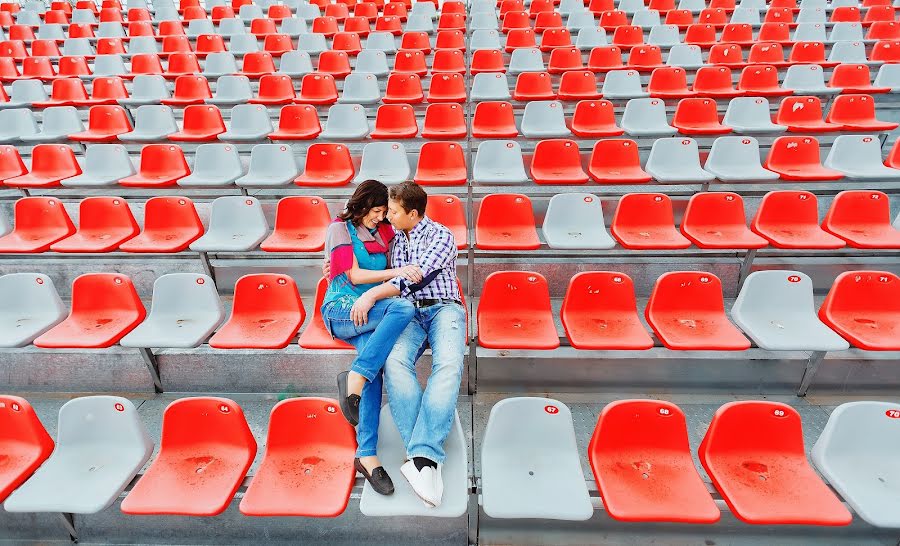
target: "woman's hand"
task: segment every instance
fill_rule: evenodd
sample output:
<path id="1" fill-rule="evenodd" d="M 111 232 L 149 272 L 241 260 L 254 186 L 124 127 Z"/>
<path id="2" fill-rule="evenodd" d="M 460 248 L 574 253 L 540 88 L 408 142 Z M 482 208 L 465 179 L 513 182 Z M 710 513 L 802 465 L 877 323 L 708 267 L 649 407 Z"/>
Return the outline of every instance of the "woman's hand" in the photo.
<path id="1" fill-rule="evenodd" d="M 374 299 L 365 295 L 363 295 L 358 298 L 351 308 L 350 316 L 356 326 L 360 327 L 367 324 L 368 314 L 375 303 Z"/>
<path id="2" fill-rule="evenodd" d="M 399 276 L 401 276 L 405 279 L 413 283 L 417 283 L 423 281 L 424 275 L 420 267 L 413 264 L 414 265 L 409 265 L 398 268 Z"/>

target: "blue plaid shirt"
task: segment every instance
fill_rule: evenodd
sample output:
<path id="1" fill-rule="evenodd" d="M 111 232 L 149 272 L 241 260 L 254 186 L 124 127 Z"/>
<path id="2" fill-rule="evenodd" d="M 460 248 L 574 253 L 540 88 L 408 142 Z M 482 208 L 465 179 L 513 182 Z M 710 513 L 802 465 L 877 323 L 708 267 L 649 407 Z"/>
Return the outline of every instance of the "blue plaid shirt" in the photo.
<path id="1" fill-rule="evenodd" d="M 456 265 L 458 254 L 457 245 L 451 230 L 427 217 L 424 218 L 411 230 L 408 237 L 405 232 L 399 230 L 393 241 L 391 267 L 401 267 L 412 264 L 417 265 L 422 269 L 424 277 L 422 282 L 414 284 L 399 276 L 388 282 L 400 291 L 400 295 L 414 300 L 429 299 L 452 299 L 461 302 L 456 272 Z"/>

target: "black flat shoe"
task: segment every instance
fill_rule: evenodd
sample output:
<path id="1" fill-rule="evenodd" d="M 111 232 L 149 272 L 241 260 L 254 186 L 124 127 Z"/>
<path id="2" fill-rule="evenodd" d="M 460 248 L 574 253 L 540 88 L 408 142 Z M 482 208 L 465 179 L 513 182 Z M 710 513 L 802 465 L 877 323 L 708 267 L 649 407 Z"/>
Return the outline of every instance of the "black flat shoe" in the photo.
<path id="1" fill-rule="evenodd" d="M 383 466 L 376 467 L 370 475 L 358 458 L 354 458 L 354 463 L 355 469 L 362 474 L 371 485 L 376 492 L 382 495 L 390 495 L 394 493 L 394 487 L 393 482 Z"/>
<path id="2" fill-rule="evenodd" d="M 339 373 L 337 380 L 339 395 L 339 403 L 343 414 L 349 423 L 353 426 L 357 426 L 359 419 L 359 411 L 360 395 L 349 394 L 348 381 L 349 371 Z"/>

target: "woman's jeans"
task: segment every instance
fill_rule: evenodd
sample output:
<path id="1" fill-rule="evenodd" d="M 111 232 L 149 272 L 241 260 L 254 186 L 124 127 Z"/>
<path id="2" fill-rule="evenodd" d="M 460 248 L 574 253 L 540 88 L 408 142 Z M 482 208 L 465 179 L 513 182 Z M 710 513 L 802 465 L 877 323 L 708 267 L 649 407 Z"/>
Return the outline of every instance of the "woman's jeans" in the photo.
<path id="1" fill-rule="evenodd" d="M 409 324 L 415 313 L 415 308 L 411 302 L 403 298 L 390 298 L 377 301 L 368 314 L 368 323 L 356 327 L 350 316 L 350 307 L 343 308 L 340 304 L 331 305 L 323 310 L 323 319 L 326 327 L 333 336 L 354 345 L 358 353 L 350 369 L 368 379 L 362 390 L 359 412 L 359 422 L 356 430 L 358 447 L 356 457 L 376 456 L 379 421 L 382 402 L 383 376 L 384 365 L 398 338 Z"/>

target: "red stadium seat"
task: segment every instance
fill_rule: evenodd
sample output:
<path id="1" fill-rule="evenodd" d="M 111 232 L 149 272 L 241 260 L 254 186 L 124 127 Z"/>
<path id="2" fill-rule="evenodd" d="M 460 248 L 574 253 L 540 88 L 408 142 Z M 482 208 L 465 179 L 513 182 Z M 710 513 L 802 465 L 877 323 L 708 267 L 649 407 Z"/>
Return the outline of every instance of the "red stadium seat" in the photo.
<path id="1" fill-rule="evenodd" d="M 788 60 L 792 64 L 814 64 L 823 67 L 835 66 L 838 62 L 830 62 L 826 60 L 825 48 L 825 44 L 821 42 L 797 42 L 793 44 Z"/>
<path id="2" fill-rule="evenodd" d="M 213 97 L 207 80 L 204 76 L 196 75 L 182 75 L 175 80 L 174 91 L 172 98 L 165 98 L 161 100 L 162 104 L 181 107 L 191 105 L 203 104 L 205 100 Z"/>
<path id="3" fill-rule="evenodd" d="M 732 81 L 732 72 L 730 68 L 723 66 L 705 66 L 700 68 L 696 71 L 692 87 L 693 92 L 702 96 L 714 98 L 732 98 L 743 95 L 744 91 L 735 90 Z"/>
<path id="4" fill-rule="evenodd" d="M 435 52 L 444 49 L 450 49 L 462 52 L 466 50 L 466 40 L 464 30 L 439 30 L 436 35 L 435 42 Z"/>
<path id="5" fill-rule="evenodd" d="M 201 57 L 204 57 L 210 53 L 223 52 L 227 50 L 222 36 L 217 34 L 205 34 L 197 37 L 196 40 L 196 54 Z"/>
<path id="6" fill-rule="evenodd" d="M 710 273 L 700 271 L 684 272 L 664 273 L 656 282 L 645 310 L 645 315 L 648 323 L 666 347 L 675 350 L 745 350 L 750 348 L 750 342 L 728 319 L 725 313 L 721 283 L 718 277 Z"/>
<path id="7" fill-rule="evenodd" d="M 661 67 L 653 70 L 647 88 L 648 93 L 652 97 L 667 99 L 680 99 L 696 95 L 697 93 L 688 89 L 686 70 L 680 67 Z"/>
<path id="8" fill-rule="evenodd" d="M 669 25 L 674 25 L 684 29 L 692 25 L 694 21 L 692 11 L 685 9 L 671 9 L 666 11 L 666 15 L 664 20 L 664 24 Z"/>
<path id="9" fill-rule="evenodd" d="M 203 225 L 191 200 L 185 197 L 176 197 L 158 196 L 150 199 L 145 203 L 144 212 L 143 231 L 135 237 L 121 244 L 119 248 L 123 252 L 144 253 L 173 253 L 180 252 L 188 248 L 189 244 L 204 234 Z"/>
<path id="10" fill-rule="evenodd" d="M 747 23 L 729 23 L 724 26 L 720 38 L 722 43 L 742 45 L 750 45 L 754 43 L 753 32 L 753 26 Z"/>
<path id="11" fill-rule="evenodd" d="M 468 231 L 466 217 L 465 208 L 460 198 L 452 195 L 430 194 L 428 197 L 426 209 L 426 216 L 449 228 L 453 233 L 458 249 L 465 249 L 468 245 Z"/>
<path id="12" fill-rule="evenodd" d="M 32 163 L 30 173 L 5 180 L 5 184 L 12 187 L 29 188 L 42 188 L 59 186 L 62 180 L 76 176 L 82 173 L 81 169 L 77 161 L 72 148 L 66 145 L 48 144 L 39 144 L 32 149 Z"/>
<path id="13" fill-rule="evenodd" d="M 552 87 L 552 82 L 550 74 L 546 72 L 524 72 L 518 75 L 512 96 L 514 100 L 521 101 L 531 101 L 552 100 L 556 98 L 556 94 Z"/>
<path id="14" fill-rule="evenodd" d="M 603 271 L 589 271 L 576 274 L 569 283 L 560 313 L 563 326 L 572 348 L 590 350 L 645 350 L 653 347 L 653 340 L 642 325 L 638 316 L 632 278 L 622 273 Z"/>
<path id="15" fill-rule="evenodd" d="M 197 57 L 194 53 L 188 52 L 177 52 L 169 55 L 167 68 L 163 75 L 169 79 L 174 79 L 184 75 L 200 74 L 201 70 Z"/>
<path id="16" fill-rule="evenodd" d="M 75 232 L 75 227 L 61 202 L 54 198 L 40 197 L 25 197 L 16 201 L 14 207 L 14 230 L 0 238 L 0 253 L 37 253 L 47 251 L 53 243 L 71 235 Z"/>
<path id="17" fill-rule="evenodd" d="M 279 274 L 249 274 L 240 278 L 235 285 L 233 305 L 231 315 L 218 331 L 209 339 L 209 346 L 220 349 L 282 349 L 286 347 L 297 332 L 305 318 L 305 311 L 295 282 L 290 276 Z"/>
<path id="18" fill-rule="evenodd" d="M 184 108 L 183 126 L 182 130 L 167 136 L 169 140 L 175 142 L 205 142 L 217 140 L 216 136 L 226 131 L 221 113 L 217 107 L 205 105 L 191 105 Z"/>
<path id="19" fill-rule="evenodd" d="M 389 32 L 395 36 L 400 36 L 403 32 L 403 30 L 400 17 L 387 15 L 389 6 L 385 5 L 385 15 L 377 18 L 375 22 L 375 31 L 382 32 Z M 398 4 L 393 2 L 389 4 L 397 5 Z"/>
<path id="20" fill-rule="evenodd" d="M 871 75 L 869 67 L 864 64 L 849 64 L 845 63 L 834 66 L 828 85 L 829 87 L 841 89 L 841 93 L 862 94 L 877 94 L 890 92 L 891 87 L 879 87 L 872 85 Z"/>
<path id="21" fill-rule="evenodd" d="M 8 495 L 31 476 L 34 471 L 48 458 L 54 449 L 54 442 L 40 421 L 31 405 L 23 398 L 11 395 L 0 395 L 0 451 L 5 455 L 5 463 L 0 469 L 0 501 L 5 500 Z"/>
<path id="22" fill-rule="evenodd" d="M 427 32 L 411 32 L 404 32 L 401 38 L 400 48 L 399 52 L 408 51 L 418 51 L 425 55 L 429 54 L 431 51 L 431 42 Z"/>
<path id="23" fill-rule="evenodd" d="M 472 57 L 470 71 L 472 75 L 484 72 L 506 72 L 502 51 L 498 50 L 478 50 L 472 53 Z M 551 64 L 553 57 L 551 53 Z"/>
<path id="24" fill-rule="evenodd" d="M 275 105 L 287 105 L 296 99 L 292 78 L 284 74 L 267 74 L 260 77 L 257 97 L 251 98 L 248 102 L 252 104 Z"/>
<path id="25" fill-rule="evenodd" d="M 285 53 L 294 50 L 291 37 L 284 34 L 269 34 L 264 37 L 263 47 L 264 51 L 269 52 L 274 57 L 280 57 Z"/>
<path id="26" fill-rule="evenodd" d="M 8 179 L 20 176 L 26 174 L 28 171 L 23 161 L 17 148 L 11 145 L 0 145 L 0 186 Z"/>
<path id="27" fill-rule="evenodd" d="M 823 322 L 855 346 L 865 350 L 892 351 L 900 350 L 900 286 L 900 279 L 895 274 L 884 271 L 848 271 L 837 276 L 817 315 Z"/>
<path id="28" fill-rule="evenodd" d="M 771 245 L 777 248 L 804 249 L 835 249 L 845 247 L 845 242 L 820 228 L 818 218 L 818 206 L 816 196 L 811 192 L 783 190 L 769 192 L 764 196 L 750 225 L 752 231 L 767 239 Z"/>
<path id="29" fill-rule="evenodd" d="M 740 195 L 730 192 L 701 192 L 693 195 L 690 199 L 681 224 L 681 232 L 698 247 L 710 249 L 757 249 L 768 245 L 766 240 L 750 231 L 747 226 L 743 200 Z"/>
<path id="30" fill-rule="evenodd" d="M 580 138 L 591 138 L 622 135 L 625 131 L 617 126 L 613 104 L 606 100 L 591 100 L 577 102 L 571 121 L 571 132 Z"/>
<path id="31" fill-rule="evenodd" d="M 140 187 L 151 188 L 173 186 L 180 179 L 191 174 L 181 147 L 170 144 L 148 144 L 141 149 L 139 173 L 118 180 L 119 185 L 126 187 Z"/>
<path id="32" fill-rule="evenodd" d="M 376 114 L 374 129 L 369 135 L 372 139 L 404 139 L 413 138 L 418 132 L 418 127 L 414 110 L 410 105 L 404 104 L 386 104 L 378 107 Z"/>
<path id="33" fill-rule="evenodd" d="M 483 101 L 476 105 L 472 121 L 472 137 L 477 138 L 515 138 L 519 133 L 515 123 L 515 119 L 512 105 L 507 102 Z"/>
<path id="34" fill-rule="evenodd" d="M 430 103 L 461 103 L 466 101 L 466 89 L 464 77 L 458 73 L 442 73 L 434 72 L 430 78 L 428 95 L 426 100 Z"/>
<path id="35" fill-rule="evenodd" d="M 131 63 L 131 75 L 148 74 L 159 75 L 163 75 L 164 71 L 159 57 L 155 54 L 147 53 L 149 54 L 137 54 L 132 56 Z"/>
<path id="36" fill-rule="evenodd" d="M 292 196 L 279 199 L 276 210 L 274 231 L 259 245 L 264 252 L 318 252 L 324 250 L 325 240 L 325 233 L 332 220 L 325 200 L 319 197 Z"/>
<path id="37" fill-rule="evenodd" d="M 582 184 L 588 182 L 588 176 L 582 168 L 578 145 L 575 141 L 566 139 L 549 139 L 538 142 L 535 147 L 531 165 L 531 176 L 536 184 Z"/>
<path id="38" fill-rule="evenodd" d="M 278 403 L 273 409 L 270 418 L 263 459 L 240 503 L 240 510 L 243 515 L 269 516 L 337 517 L 346 509 L 356 476 L 353 460 L 356 448 L 355 431 L 342 415 L 337 400 L 322 398 L 292 398 Z"/>
<path id="39" fill-rule="evenodd" d="M 617 70 L 625 68 L 622 58 L 621 49 L 616 46 L 600 46 L 592 49 L 589 55 L 588 62 L 588 69 L 594 72 L 604 72 L 612 70 Z"/>
<path id="40" fill-rule="evenodd" d="M 560 47 L 552 50 L 550 56 L 548 64 L 548 72 L 551 74 L 560 74 L 574 70 L 582 70 L 585 68 L 582 60 L 582 52 L 576 47 Z"/>
<path id="41" fill-rule="evenodd" d="M 337 33 L 339 28 L 337 18 L 325 16 L 323 17 L 318 17 L 313 19 L 311 27 L 311 32 L 318 34 L 323 34 L 327 38 L 333 37 L 335 33 Z"/>
<path id="42" fill-rule="evenodd" d="M 422 133 L 422 138 L 437 139 L 450 139 L 465 138 L 468 131 L 466 124 L 464 108 L 460 105 L 455 103 L 436 103 L 428 106 L 425 112 Z"/>
<path id="43" fill-rule="evenodd" d="M 223 512 L 231 502 L 257 452 L 257 445 L 240 406 L 230 399 L 217 397 L 191 397 L 176 400 L 168 405 L 163 415 L 160 448 L 156 458 L 122 502 L 121 509 L 124 514 L 139 515 L 214 516 Z"/>
<path id="44" fill-rule="evenodd" d="M 707 98 L 686 98 L 679 101 L 675 111 L 672 124 L 683 134 L 692 135 L 713 135 L 730 133 L 732 129 L 720 123 L 715 100 Z"/>
<path id="45" fill-rule="evenodd" d="M 615 28 L 612 38 L 612 44 L 621 47 L 628 47 L 640 45 L 644 43 L 643 40 L 644 33 L 642 27 L 626 25 Z"/>
<path id="46" fill-rule="evenodd" d="M 117 197 L 88 197 L 79 203 L 79 226 L 75 233 L 51 245 L 50 250 L 57 252 L 80 253 L 97 253 L 114 251 L 120 244 L 137 235 L 140 229 L 126 201 Z"/>
<path id="47" fill-rule="evenodd" d="M 80 142 L 103 143 L 117 142 L 120 134 L 132 131 L 132 126 L 128 114 L 124 108 L 120 106 L 99 105 L 91 107 L 89 114 L 88 130 L 68 135 L 69 139 Z"/>
<path id="48" fill-rule="evenodd" d="M 128 98 L 129 95 L 122 78 L 118 77 L 102 77 L 93 80 L 91 96 L 89 100 L 75 102 L 77 106 L 112 105 L 116 105 L 119 99 Z"/>
<path id="49" fill-rule="evenodd" d="M 425 186 L 441 186 L 462 185 L 466 184 L 467 172 L 465 157 L 462 146 L 454 142 L 433 141 L 424 143 L 420 149 L 419 158 L 414 180 L 418 184 Z"/>
<path id="50" fill-rule="evenodd" d="M 597 87 L 596 75 L 593 72 L 585 70 L 578 70 L 563 73 L 560 79 L 558 91 L 558 99 L 565 101 L 574 101 L 590 99 L 596 99 L 600 97 Z"/>
<path id="51" fill-rule="evenodd" d="M 628 139 L 604 139 L 596 142 L 592 152 L 588 168 L 588 172 L 592 179 L 602 184 L 630 184 L 647 182 L 651 181 L 651 176 L 641 168 L 638 146 L 635 141 Z"/>
<path id="52" fill-rule="evenodd" d="M 434 52 L 432 64 L 432 68 L 434 72 L 438 73 L 442 72 L 447 73 L 453 73 L 464 74 L 466 70 L 465 63 L 465 57 L 462 51 L 454 49 L 439 49 Z"/>
<path id="53" fill-rule="evenodd" d="M 501 349 L 552 350 L 560 346 L 552 312 L 549 289 L 546 279 L 538 273 L 526 271 L 499 271 L 491 274 L 485 279 L 477 310 L 478 342 L 482 348 Z"/>
<path id="54" fill-rule="evenodd" d="M 509 53 L 520 48 L 535 48 L 537 44 L 534 31 L 529 28 L 525 28 L 521 29 L 513 29 L 508 32 L 505 49 Z"/>
<path id="55" fill-rule="evenodd" d="M 20 79 L 20 74 L 16 60 L 9 57 L 0 57 L 0 81 L 8 82 Z"/>
<path id="56" fill-rule="evenodd" d="M 298 341 L 299 346 L 306 349 L 324 350 L 333 349 L 337 350 L 342 349 L 348 349 L 352 350 L 353 346 L 337 338 L 332 337 L 325 325 L 321 312 L 321 308 L 328 285 L 327 279 L 321 278 L 317 285 L 315 303 L 313 307 L 314 314 L 309 323 L 300 335 Z"/>
<path id="57" fill-rule="evenodd" d="M 22 60 L 22 66 L 21 79 L 38 79 L 46 81 L 52 80 L 57 77 L 54 68 L 49 57 L 30 57 Z"/>
<path id="58" fill-rule="evenodd" d="M 702 465 L 735 516 L 746 523 L 757 524 L 849 525 L 852 519 L 851 514 L 808 463 L 804 447 L 800 414 L 788 404 L 764 401 L 729 402 L 717 410 L 698 451 Z"/>
<path id="59" fill-rule="evenodd" d="M 353 163 L 348 148 L 342 144 L 314 143 L 307 150 L 305 169 L 303 173 L 294 180 L 295 184 L 302 186 L 342 186 L 348 184 L 355 174 Z"/>
<path id="60" fill-rule="evenodd" d="M 425 59 L 425 54 L 422 50 L 408 49 L 401 49 L 395 54 L 393 71 L 394 73 L 415 74 L 421 77 L 426 75 L 428 71 Z"/>
<path id="61" fill-rule="evenodd" d="M 702 47 L 709 47 L 717 42 L 715 25 L 711 24 L 693 24 L 688 26 L 685 32 L 684 43 L 689 44 L 698 45 Z"/>
<path id="62" fill-rule="evenodd" d="M 821 163 L 819 145 L 818 141 L 814 137 L 794 136 L 783 136 L 775 139 L 763 166 L 767 169 L 778 173 L 783 180 L 838 180 L 845 176 L 841 172 L 823 167 Z"/>
<path id="63" fill-rule="evenodd" d="M 743 53 L 740 45 L 732 43 L 722 43 L 711 46 L 707 64 L 735 68 L 739 68 L 746 65 L 743 58 Z"/>
<path id="64" fill-rule="evenodd" d="M 92 72 L 88 66 L 86 58 L 81 56 L 64 56 L 59 59 L 58 64 L 58 77 L 77 77 L 91 74 Z M 134 59 L 132 59 L 132 63 L 134 64 Z M 131 73 L 135 73 L 133 69 Z"/>
<path id="65" fill-rule="evenodd" d="M 296 100 L 299 103 L 317 105 L 328 105 L 333 104 L 337 101 L 338 95 L 334 77 L 329 74 L 324 74 L 316 72 L 304 75 L 301 81 L 301 87 L 300 92 Z"/>
<path id="66" fill-rule="evenodd" d="M 284 140 L 310 140 L 316 138 L 322 131 L 316 108 L 307 104 L 296 104 L 281 107 L 280 111 L 278 128 L 274 132 L 270 133 L 268 138 L 273 141 Z"/>
<path id="67" fill-rule="evenodd" d="M 536 27 L 535 32 L 541 32 L 540 49 L 545 52 L 549 52 L 557 48 L 565 48 L 573 46 L 570 32 L 567 28 L 549 28 L 544 30 L 540 30 Z"/>
<path id="68" fill-rule="evenodd" d="M 72 290 L 71 312 L 65 320 L 34 340 L 34 345 L 43 348 L 104 348 L 112 346 L 145 319 L 146 312 L 130 278 L 118 273 L 93 273 L 79 276 L 73 281 Z"/>
<path id="69" fill-rule="evenodd" d="M 534 215 L 531 202 L 527 196 L 519 194 L 498 194 L 486 195 L 481 202 L 476 219 L 475 231 L 476 247 L 485 250 L 535 250 L 540 248 L 540 242 L 536 231 Z"/>
<path id="70" fill-rule="evenodd" d="M 836 195 L 822 224 L 824 230 L 847 241 L 850 247 L 864 249 L 900 249 L 900 231 L 891 225 L 892 221 L 889 198 L 884 192 L 867 190 L 846 190 Z"/>
<path id="71" fill-rule="evenodd" d="M 344 79 L 351 71 L 349 56 L 345 51 L 329 50 L 319 54 L 317 69 L 319 73 L 331 75 L 336 79 Z"/>
<path id="72" fill-rule="evenodd" d="M 673 403 L 659 400 L 619 400 L 606 405 L 601 412 L 588 448 L 589 461 L 606 510 L 614 520 L 636 522 L 716 523 L 720 518 L 721 514 L 695 467 L 691 454 L 686 419 L 681 409 Z"/>
<path id="73" fill-rule="evenodd" d="M 872 131 L 876 132 L 891 131 L 898 127 L 898 123 L 879 121 L 876 117 L 874 97 L 867 95 L 843 94 L 834 98 L 825 121 L 838 124 L 846 131 Z"/>
<path id="74" fill-rule="evenodd" d="M 660 47 L 655 45 L 639 45 L 631 48 L 628 61 L 628 68 L 644 72 L 649 72 L 661 67 L 665 66 L 662 60 L 662 55 Z"/>
<path id="75" fill-rule="evenodd" d="M 795 96 L 783 98 L 774 122 L 779 125 L 787 126 L 789 132 L 807 133 L 812 132 L 831 132 L 841 130 L 841 125 L 823 121 L 823 112 L 820 98 L 813 96 Z"/>
<path id="76" fill-rule="evenodd" d="M 244 55 L 240 74 L 244 75 L 251 79 L 257 79 L 266 74 L 270 74 L 276 72 L 276 68 L 274 62 L 272 54 L 265 51 L 254 51 Z"/>
<path id="77" fill-rule="evenodd" d="M 424 101 L 424 94 L 419 76 L 412 74 L 391 74 L 387 81 L 385 94 L 382 98 L 382 102 L 386 104 L 396 104 L 400 103 L 413 104 L 417 104 Z"/>
<path id="78" fill-rule="evenodd" d="M 774 66 L 768 65 L 751 65 L 743 68 L 741 74 L 737 87 L 737 90 L 751 96 L 784 96 L 793 94 L 792 90 L 783 88 L 779 85 L 778 72 Z"/>
<path id="79" fill-rule="evenodd" d="M 624 248 L 633 250 L 652 249 L 686 249 L 692 244 L 674 226 L 674 214 L 670 197 L 662 194 L 644 193 L 626 194 L 620 199 L 610 229 L 611 233 Z"/>

